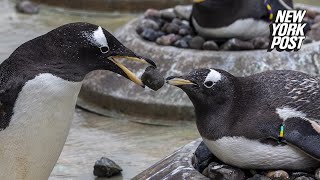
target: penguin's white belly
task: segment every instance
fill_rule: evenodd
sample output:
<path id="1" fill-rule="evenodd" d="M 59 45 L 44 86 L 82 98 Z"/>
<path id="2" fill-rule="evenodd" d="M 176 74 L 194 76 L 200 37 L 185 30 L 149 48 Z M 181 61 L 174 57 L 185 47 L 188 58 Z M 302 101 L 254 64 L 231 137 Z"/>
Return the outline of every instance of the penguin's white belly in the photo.
<path id="1" fill-rule="evenodd" d="M 236 21 L 230 25 L 225 27 L 215 28 L 208 28 L 202 27 L 198 24 L 194 18 L 192 19 L 194 27 L 201 36 L 212 38 L 234 38 L 247 39 L 251 39 L 255 37 L 268 36 L 270 32 L 268 23 L 260 20 L 254 20 L 253 18 L 245 19 L 241 19 Z"/>
<path id="2" fill-rule="evenodd" d="M 14 108 L 14 112 L 9 125 L 6 129 L 0 132 L 0 180 L 43 180 L 48 178 L 61 152 L 68 134 L 71 122 L 73 117 L 76 100 L 81 87 L 82 82 L 70 82 L 47 73 L 38 75 L 33 79 L 28 81 L 22 89 L 16 101 Z"/>
<path id="3" fill-rule="evenodd" d="M 252 169 L 281 169 L 300 170 L 312 168 L 317 168 L 320 164 L 320 162 L 310 157 L 299 150 L 288 145 L 284 146 L 274 146 L 266 144 L 261 143 L 257 141 L 251 140 L 241 137 L 223 137 L 223 138 L 213 141 L 203 138 L 204 142 L 208 147 L 212 153 L 225 163 L 239 167 L 243 168 Z"/>

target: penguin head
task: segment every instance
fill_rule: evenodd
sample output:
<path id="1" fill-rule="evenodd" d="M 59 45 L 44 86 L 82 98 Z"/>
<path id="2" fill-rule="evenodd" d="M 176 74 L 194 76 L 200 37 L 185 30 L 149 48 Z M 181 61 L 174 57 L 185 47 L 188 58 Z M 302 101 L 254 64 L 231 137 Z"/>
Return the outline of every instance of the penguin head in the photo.
<path id="1" fill-rule="evenodd" d="M 69 80 L 82 80 L 85 76 L 88 73 L 95 70 L 108 70 L 121 75 L 142 86 L 144 86 L 140 79 L 138 78 L 122 64 L 117 59 L 121 59 L 149 64 L 156 66 L 154 62 L 145 58 L 140 57 L 120 43 L 111 33 L 99 26 L 87 23 L 78 22 L 65 25 L 51 31 L 46 34 L 28 42 L 18 48 L 16 53 L 23 54 L 33 60 L 34 66 L 38 70 L 40 66 L 41 71 L 51 71 L 54 75 L 63 76 Z M 40 57 L 36 61 L 34 57 Z"/>
<path id="2" fill-rule="evenodd" d="M 174 86 L 181 88 L 188 96 L 195 106 L 195 107 L 199 106 L 204 107 L 211 106 L 214 104 L 219 105 L 223 105 L 229 100 L 233 98 L 234 90 L 234 76 L 222 70 L 214 69 L 197 69 L 185 76 L 172 76 L 167 78 L 167 83 Z"/>

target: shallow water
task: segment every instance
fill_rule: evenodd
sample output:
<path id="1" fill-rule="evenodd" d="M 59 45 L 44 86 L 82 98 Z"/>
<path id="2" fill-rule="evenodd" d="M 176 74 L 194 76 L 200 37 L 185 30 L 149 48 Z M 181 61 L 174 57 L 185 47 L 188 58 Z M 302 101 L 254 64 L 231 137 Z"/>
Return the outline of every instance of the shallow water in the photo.
<path id="1" fill-rule="evenodd" d="M 93 166 L 94 162 L 102 156 L 105 156 L 117 162 L 123 169 L 122 176 L 118 176 L 112 179 L 128 179 L 140 172 L 175 150 L 199 136 L 194 123 L 190 122 L 177 122 L 173 127 L 157 126 L 150 126 L 131 122 L 124 119 L 113 119 L 100 116 L 77 109 L 75 115 L 72 127 L 65 146 L 56 166 L 49 180 L 71 179 L 88 180 L 95 179 L 92 174 Z M 84 21 L 100 25 L 108 30 L 113 31 L 131 19 L 137 16 L 137 14 L 101 13 L 81 13 L 78 11 L 67 11 L 57 8 L 42 7 L 39 15 L 30 16 L 16 13 L 14 9 L 14 2 L 7 0 L 0 0 L 0 62 L 7 58 L 19 45 L 26 41 L 43 34 L 52 29 L 64 24 L 71 22 Z M 320 5 L 319 0 L 308 0 L 308 2 Z M 299 0 L 298 2 L 307 2 Z"/>

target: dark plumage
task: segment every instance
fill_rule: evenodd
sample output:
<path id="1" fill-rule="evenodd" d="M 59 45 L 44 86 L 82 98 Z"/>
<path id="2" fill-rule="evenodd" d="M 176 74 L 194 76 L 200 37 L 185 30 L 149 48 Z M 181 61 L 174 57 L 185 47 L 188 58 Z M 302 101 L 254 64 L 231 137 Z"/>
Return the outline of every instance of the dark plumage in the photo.
<path id="1" fill-rule="evenodd" d="M 320 78 L 311 76 L 300 72 L 283 70 L 284 71 L 270 71 L 246 77 L 236 77 L 222 70 L 206 69 L 200 69 L 192 72 L 188 75 L 180 77 L 171 77 L 167 79 L 168 83 L 179 87 L 187 94 L 194 105 L 197 119 L 197 126 L 200 133 L 211 150 L 221 159 L 228 163 L 242 167 L 253 168 L 271 168 L 272 163 L 277 168 L 297 169 L 314 168 L 319 165 L 320 155 Z M 234 156 L 225 152 L 221 152 L 221 148 L 231 147 L 231 143 L 238 144 L 239 150 L 239 162 L 230 162 L 229 156 Z M 281 125 L 284 125 L 284 133 L 283 142 L 277 143 L 283 139 L 279 137 Z M 252 157 L 252 161 L 257 158 L 255 162 L 249 162 L 240 158 L 247 155 Z M 279 164 L 276 159 L 282 159 L 289 158 Z M 267 149 L 270 154 L 261 154 Z M 295 148 L 299 148 L 300 152 L 295 152 Z M 253 144 L 258 149 L 252 149 Z M 303 168 L 299 164 L 306 164 Z M 230 145 L 226 145 L 227 141 Z M 260 152 L 261 156 L 257 156 Z M 273 162 L 267 162 L 273 160 Z"/>

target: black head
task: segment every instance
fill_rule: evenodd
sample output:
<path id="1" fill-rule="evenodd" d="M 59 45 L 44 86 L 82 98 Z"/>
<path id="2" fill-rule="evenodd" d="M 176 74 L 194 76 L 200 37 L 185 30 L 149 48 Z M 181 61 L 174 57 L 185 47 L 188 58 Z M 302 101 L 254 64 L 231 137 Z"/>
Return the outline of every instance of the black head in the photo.
<path id="1" fill-rule="evenodd" d="M 167 78 L 167 83 L 171 85 L 176 86 L 180 88 L 188 95 L 190 99 L 193 103 L 195 107 L 210 107 L 218 105 L 222 105 L 226 103 L 234 98 L 235 82 L 235 77 L 228 73 L 222 70 L 214 69 L 197 69 L 185 76 L 173 76 Z"/>
<path id="2" fill-rule="evenodd" d="M 29 69 L 34 69 L 34 71 L 49 72 L 67 80 L 79 81 L 83 79 L 86 74 L 94 70 L 108 70 L 114 72 L 123 76 L 142 86 L 144 85 L 136 76 L 117 60 L 117 59 L 121 58 L 149 64 L 155 66 L 154 62 L 140 57 L 120 43 L 111 33 L 99 26 L 87 23 L 72 23 L 57 28 L 44 35 L 37 38 L 26 43 L 21 46 L 13 53 L 12 57 L 23 56 L 28 62 L 21 62 Z"/>

